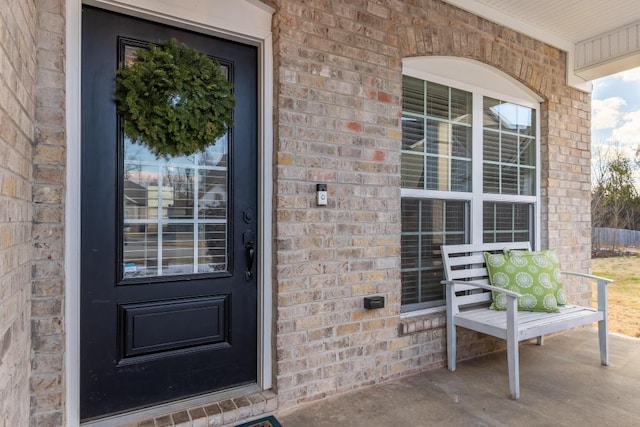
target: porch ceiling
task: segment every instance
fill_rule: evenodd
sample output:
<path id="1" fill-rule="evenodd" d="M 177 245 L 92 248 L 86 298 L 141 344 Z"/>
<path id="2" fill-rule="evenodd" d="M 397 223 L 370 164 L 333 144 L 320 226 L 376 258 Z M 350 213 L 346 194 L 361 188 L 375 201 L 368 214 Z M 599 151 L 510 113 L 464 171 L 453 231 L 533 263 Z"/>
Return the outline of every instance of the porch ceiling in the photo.
<path id="1" fill-rule="evenodd" d="M 449 3 L 500 24 L 515 29 L 567 52 L 568 83 L 582 89 L 589 89 L 588 81 L 632 68 L 640 66 L 640 9 L 637 0 L 539 0 L 534 2 L 518 0 L 444 0 Z"/>

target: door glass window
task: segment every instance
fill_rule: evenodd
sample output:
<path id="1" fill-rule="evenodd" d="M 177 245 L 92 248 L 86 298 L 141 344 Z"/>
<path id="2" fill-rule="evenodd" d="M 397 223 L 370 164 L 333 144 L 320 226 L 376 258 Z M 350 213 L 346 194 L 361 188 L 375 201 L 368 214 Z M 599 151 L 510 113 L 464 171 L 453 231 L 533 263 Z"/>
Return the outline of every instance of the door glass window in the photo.
<path id="1" fill-rule="evenodd" d="M 158 159 L 146 148 L 125 138 L 123 209 L 123 278 L 161 276 L 228 271 L 228 216 L 227 201 L 228 197 L 227 138 L 222 137 L 204 153 L 182 158 Z"/>
<path id="2" fill-rule="evenodd" d="M 228 135 L 221 137 L 204 152 L 189 156 L 158 158 L 145 146 L 134 143 L 124 134 L 121 139 L 124 143 L 123 161 L 122 224 L 122 278 L 134 278 L 220 272 L 228 271 L 229 254 L 228 223 Z M 135 60 L 134 51 L 140 47 L 125 46 L 123 63 Z"/>

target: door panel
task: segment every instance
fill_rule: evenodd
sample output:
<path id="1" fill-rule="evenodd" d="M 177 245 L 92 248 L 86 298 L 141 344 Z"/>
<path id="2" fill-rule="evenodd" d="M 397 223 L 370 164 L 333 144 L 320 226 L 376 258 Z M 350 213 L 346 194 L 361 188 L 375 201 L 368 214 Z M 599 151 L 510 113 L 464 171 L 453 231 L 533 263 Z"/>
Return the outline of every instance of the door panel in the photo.
<path id="1" fill-rule="evenodd" d="M 81 359 L 81 419 L 86 420 L 201 394 L 257 381 L 257 303 L 255 249 L 257 198 L 257 48 L 93 8 L 83 7 L 82 68 Z M 218 60 L 233 83 L 236 100 L 233 129 L 203 153 L 181 158 L 157 159 L 144 147 L 131 141 L 122 133 L 114 100 L 115 73 L 119 65 L 135 60 L 135 50 L 172 37 Z"/>

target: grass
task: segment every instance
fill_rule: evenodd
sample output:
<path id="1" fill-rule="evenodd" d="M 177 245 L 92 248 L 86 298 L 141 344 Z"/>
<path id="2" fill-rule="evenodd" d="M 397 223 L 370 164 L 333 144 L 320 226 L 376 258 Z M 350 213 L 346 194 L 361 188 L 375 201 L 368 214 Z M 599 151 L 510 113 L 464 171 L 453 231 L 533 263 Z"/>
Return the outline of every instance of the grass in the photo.
<path id="1" fill-rule="evenodd" d="M 640 338 L 640 256 L 621 256 L 608 258 L 593 258 L 592 263 L 592 274 L 616 280 L 608 286 L 609 293 L 609 331 Z"/>

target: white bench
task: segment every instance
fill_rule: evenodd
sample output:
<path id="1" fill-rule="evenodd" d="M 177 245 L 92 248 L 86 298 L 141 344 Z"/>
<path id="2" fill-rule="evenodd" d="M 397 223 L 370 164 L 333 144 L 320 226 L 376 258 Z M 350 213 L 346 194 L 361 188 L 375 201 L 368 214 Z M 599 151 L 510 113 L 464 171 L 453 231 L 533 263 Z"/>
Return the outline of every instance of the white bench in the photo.
<path id="1" fill-rule="evenodd" d="M 580 273 L 562 273 L 577 276 L 597 282 L 598 308 L 582 307 L 568 304 L 560 307 L 559 313 L 517 311 L 517 303 L 518 293 L 491 286 L 488 277 L 483 252 L 501 251 L 505 248 L 514 249 L 529 250 L 530 246 L 528 242 L 497 243 L 470 245 L 446 245 L 441 247 L 445 277 L 446 292 L 447 346 L 448 369 L 452 371 L 456 370 L 456 326 L 462 327 L 507 340 L 507 352 L 510 394 L 512 399 L 519 399 L 519 360 L 518 345 L 520 341 L 538 337 L 538 344 L 542 345 L 543 335 L 598 322 L 600 354 L 602 365 L 608 365 L 607 302 L 607 286 L 612 280 Z M 507 299 L 507 311 L 492 310 L 488 308 L 492 298 L 492 293 L 487 291 L 503 292 Z"/>

